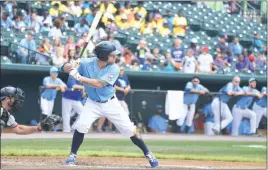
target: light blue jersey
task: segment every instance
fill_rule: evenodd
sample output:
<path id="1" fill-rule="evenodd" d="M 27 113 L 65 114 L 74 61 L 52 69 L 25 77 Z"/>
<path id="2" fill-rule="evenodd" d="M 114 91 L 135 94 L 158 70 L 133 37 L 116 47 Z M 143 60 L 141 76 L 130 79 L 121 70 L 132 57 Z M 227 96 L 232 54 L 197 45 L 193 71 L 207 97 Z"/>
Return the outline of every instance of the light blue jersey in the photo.
<path id="1" fill-rule="evenodd" d="M 194 94 L 189 92 L 192 90 L 197 90 L 199 91 L 206 90 L 206 88 L 200 84 L 199 84 L 196 86 L 194 86 L 192 82 L 188 82 L 186 85 L 185 89 L 184 92 L 185 90 L 184 97 L 184 104 L 188 104 L 188 105 L 192 104 L 196 104 L 197 101 L 199 97 L 199 94 Z"/>
<path id="2" fill-rule="evenodd" d="M 252 102 L 255 96 L 245 96 L 241 97 L 237 102 L 236 105 L 241 108 L 244 109 L 248 108 Z M 249 88 L 248 86 L 244 86 L 243 89 L 244 92 L 254 92 L 256 94 L 260 94 L 260 92 L 258 90 Z"/>
<path id="3" fill-rule="evenodd" d="M 41 95 L 42 97 L 48 100 L 50 100 L 50 101 L 55 99 L 57 94 L 57 90 L 52 88 L 48 88 L 44 90 Z M 43 86 L 46 86 L 48 84 L 58 85 L 62 85 L 64 84 L 62 80 L 58 78 L 57 78 L 53 80 L 49 75 L 47 78 L 46 76 L 43 80 Z"/>
<path id="4" fill-rule="evenodd" d="M 267 96 L 263 96 L 262 98 L 256 101 L 256 104 L 264 108 L 268 107 L 267 106 Z M 261 93 L 266 94 L 267 94 L 267 88 L 265 87 L 263 87 L 261 91 Z"/>
<path id="5" fill-rule="evenodd" d="M 243 90 L 240 86 L 234 87 L 232 83 L 233 82 L 229 82 L 229 83 L 222 88 L 221 88 L 219 92 L 223 94 L 219 95 L 216 96 L 224 103 L 227 103 L 231 98 L 233 96 L 230 96 L 226 93 L 230 91 L 237 92 L 242 92 Z"/>
<path id="6" fill-rule="evenodd" d="M 204 122 L 214 122 L 214 114 L 211 107 L 211 103 L 207 104 L 206 104 L 203 109 L 203 115 L 207 118 L 205 118 Z"/>
<path id="7" fill-rule="evenodd" d="M 80 75 L 81 75 L 88 78 L 95 79 L 100 79 L 108 83 L 109 84 L 104 87 L 100 88 L 96 88 L 88 85 L 85 85 L 86 92 L 89 98 L 94 101 L 102 102 L 106 101 L 110 99 L 114 96 L 115 92 L 115 90 L 113 86 L 119 76 L 120 69 L 119 68 L 116 64 L 110 64 L 108 65 L 104 68 L 100 69 L 96 62 L 98 61 L 97 57 L 91 57 L 93 58 L 82 59 L 80 63 L 80 66 L 78 70 Z"/>

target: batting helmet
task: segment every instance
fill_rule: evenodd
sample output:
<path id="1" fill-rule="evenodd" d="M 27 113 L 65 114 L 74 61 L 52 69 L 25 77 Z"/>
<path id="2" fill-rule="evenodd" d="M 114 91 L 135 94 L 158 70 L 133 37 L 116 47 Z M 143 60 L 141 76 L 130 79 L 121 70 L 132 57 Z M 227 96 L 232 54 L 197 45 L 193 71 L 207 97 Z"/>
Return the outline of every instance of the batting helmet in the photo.
<path id="1" fill-rule="evenodd" d="M 112 42 L 108 41 L 103 41 L 98 44 L 97 45 L 94 50 L 94 52 L 98 59 L 103 60 L 101 61 L 106 61 L 108 60 L 108 56 L 112 55 L 115 56 L 119 55 L 120 53 L 120 51 L 116 49 L 115 45 Z"/>
<path id="2" fill-rule="evenodd" d="M 11 86 L 7 86 L 7 87 L 2 88 L 0 92 L 0 99 L 3 100 L 7 97 L 11 97 L 14 98 L 14 103 L 13 101 L 12 109 L 15 109 L 16 110 L 23 105 L 24 100 L 25 96 L 24 91 L 19 88 L 16 88 Z"/>

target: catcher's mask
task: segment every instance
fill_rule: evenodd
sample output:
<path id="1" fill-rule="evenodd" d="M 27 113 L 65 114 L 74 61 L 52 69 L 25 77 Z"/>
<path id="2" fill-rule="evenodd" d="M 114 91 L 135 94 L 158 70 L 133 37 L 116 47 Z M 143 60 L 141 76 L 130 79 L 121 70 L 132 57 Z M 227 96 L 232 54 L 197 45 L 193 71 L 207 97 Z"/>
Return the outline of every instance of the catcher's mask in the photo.
<path id="1" fill-rule="evenodd" d="M 24 102 L 25 95 L 24 91 L 19 88 L 16 88 L 11 86 L 7 86 L 7 87 L 2 88 L 0 92 L 0 97 L 1 101 L 5 99 L 6 97 L 10 97 L 11 101 L 9 104 L 9 105 L 11 108 L 11 110 L 15 112 L 18 111 L 19 107 L 23 107 L 22 106 Z"/>

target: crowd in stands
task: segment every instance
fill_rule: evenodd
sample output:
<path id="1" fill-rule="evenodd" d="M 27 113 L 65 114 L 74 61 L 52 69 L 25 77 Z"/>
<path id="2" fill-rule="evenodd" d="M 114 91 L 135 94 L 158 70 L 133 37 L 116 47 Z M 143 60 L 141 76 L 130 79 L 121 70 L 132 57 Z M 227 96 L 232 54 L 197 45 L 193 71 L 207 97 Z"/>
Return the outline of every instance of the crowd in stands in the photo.
<path id="1" fill-rule="evenodd" d="M 189 73 L 216 73 L 222 70 L 254 71 L 259 70 L 266 70 L 266 65 L 267 47 L 261 39 L 260 34 L 256 33 L 252 42 L 252 47 L 248 49 L 243 48 L 239 41 L 239 37 L 234 37 L 232 42 L 228 43 L 228 38 L 226 34 L 221 34 L 215 47 L 215 53 L 211 53 L 207 45 L 199 46 L 197 38 L 192 38 L 189 45 L 182 43 L 187 31 L 187 20 L 181 9 L 175 14 L 168 10 L 165 16 L 157 9 L 149 13 L 143 6 L 143 2 L 137 2 L 137 6 L 132 6 L 131 2 L 126 1 L 122 2 L 106 1 L 102 2 L 94 1 L 54 1 L 50 2 L 50 9 L 41 15 L 32 7 L 27 11 L 16 9 L 16 1 L 5 1 L 1 6 L 1 27 L 8 28 L 23 32 L 28 32 L 26 38 L 20 40 L 20 46 L 17 52 L 20 62 L 25 64 L 34 61 L 34 64 L 59 66 L 67 61 L 77 60 L 80 56 L 81 49 L 87 40 L 87 34 L 98 10 L 104 12 L 103 16 L 83 56 L 84 57 L 89 57 L 97 43 L 103 40 L 108 40 L 114 42 L 116 46 L 122 53 L 117 62 L 120 66 L 124 66 L 133 71 L 143 70 L 148 71 L 180 72 Z M 113 31 L 120 29 L 127 29 L 129 28 L 135 28 L 143 35 L 159 34 L 163 37 L 170 38 L 175 38 L 173 45 L 169 49 L 163 50 L 159 48 L 150 49 L 146 40 L 141 39 L 134 52 L 129 46 L 121 44 L 114 36 Z M 74 27 L 69 27 L 66 17 L 66 13 L 79 17 L 80 22 L 75 23 Z M 39 45 L 35 41 L 34 36 L 38 33 L 47 33 L 47 37 L 43 38 Z M 74 36 L 67 35 L 65 31 L 75 31 Z M 39 52 L 32 56 L 28 49 Z M 66 38 L 68 42 L 62 42 L 61 38 Z M 75 42 L 75 36 L 80 38 Z M 185 44 L 189 47 L 185 49 Z"/>

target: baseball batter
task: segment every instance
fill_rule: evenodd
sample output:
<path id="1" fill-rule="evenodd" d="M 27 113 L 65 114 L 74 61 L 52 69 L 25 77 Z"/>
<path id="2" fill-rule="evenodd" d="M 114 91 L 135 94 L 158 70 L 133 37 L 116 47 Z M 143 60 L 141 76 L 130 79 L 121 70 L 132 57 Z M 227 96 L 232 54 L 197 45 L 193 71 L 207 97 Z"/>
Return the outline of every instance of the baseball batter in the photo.
<path id="1" fill-rule="evenodd" d="M 157 160 L 149 150 L 143 140 L 138 137 L 136 130 L 136 128 L 127 115 L 115 96 L 115 90 L 113 86 L 119 75 L 119 69 L 115 62 L 116 56 L 120 54 L 120 51 L 116 50 L 115 45 L 108 41 L 103 41 L 96 46 L 94 50 L 96 57 L 81 60 L 79 68 L 77 70 L 77 66 L 72 67 L 71 71 L 68 70 L 71 64 L 64 64 L 63 69 L 65 72 L 69 72 L 69 75 L 73 76 L 76 80 L 84 84 L 85 88 L 88 98 L 77 121 L 76 128 L 75 132 L 74 132 L 70 155 L 66 161 L 66 165 L 74 165 L 76 162 L 76 155 L 79 148 L 82 143 L 84 138 L 84 134 L 88 132 L 91 125 L 95 120 L 102 116 L 104 116 L 110 120 L 122 134 L 130 138 L 134 144 L 138 146 L 143 152 L 152 167 L 156 167 L 160 165 Z"/>
<path id="2" fill-rule="evenodd" d="M 84 86 L 79 82 L 76 80 L 71 76 L 69 76 L 67 83 L 67 88 L 72 90 L 66 90 L 62 95 L 62 108 L 63 126 L 63 132 L 71 132 L 70 120 L 73 113 L 71 112 L 74 112 L 80 115 L 83 106 L 81 101 L 83 97 Z"/>
<path id="3" fill-rule="evenodd" d="M 244 95 L 246 96 L 241 97 L 233 107 L 232 111 L 233 115 L 232 134 L 234 136 L 238 136 L 238 134 L 240 123 L 242 119 L 242 118 L 246 118 L 250 119 L 250 131 L 251 135 L 254 135 L 256 132 L 256 113 L 251 110 L 248 108 L 251 104 L 255 96 L 256 97 L 261 98 L 262 96 L 259 91 L 255 89 L 256 87 L 256 83 L 257 83 L 255 78 L 250 78 L 249 81 L 249 85 L 243 87 Z"/>
<path id="4" fill-rule="evenodd" d="M 60 124 L 60 117 L 53 115 L 49 117 L 40 123 L 40 125 L 36 126 L 30 126 L 20 125 L 16 122 L 14 116 L 9 112 L 17 112 L 19 108 L 23 105 L 25 96 L 24 91 L 19 88 L 16 88 L 11 86 L 7 86 L 7 87 L 2 88 L 0 92 L 1 105 L 0 118 L 0 129 L 2 134 L 2 129 L 5 127 L 10 128 L 12 133 L 20 134 L 24 135 L 42 131 L 42 130 L 49 131 L 56 125 Z"/>
<path id="5" fill-rule="evenodd" d="M 186 122 L 185 133 L 188 133 L 189 130 L 192 125 L 195 111 L 195 105 L 198 99 L 200 94 L 204 94 L 210 91 L 200 84 L 200 79 L 198 76 L 194 76 L 191 81 L 186 84 L 184 96 L 184 110 L 185 112 L 183 116 L 179 119 L 178 118 L 177 125 L 179 126 L 179 130 L 180 129 L 184 122 L 186 117 Z"/>
<path id="6" fill-rule="evenodd" d="M 267 118 L 267 88 L 265 87 L 264 86 L 261 90 L 261 95 L 262 93 L 261 99 L 257 100 L 254 104 L 252 110 L 253 108 L 253 110 L 256 114 L 256 129 L 260 128 L 259 127 L 259 124 L 262 117 L 262 116 L 266 116 Z"/>
<path id="7" fill-rule="evenodd" d="M 41 99 L 40 101 L 42 113 L 42 119 L 44 119 L 48 116 L 51 116 L 52 114 L 53 109 L 54 105 L 54 101 L 56 97 L 57 93 L 57 90 L 61 90 L 61 92 L 64 92 L 67 86 L 65 84 L 61 79 L 57 78 L 58 72 L 58 68 L 54 67 L 53 66 L 50 70 L 50 76 L 45 77 L 43 80 L 43 85 L 45 88 L 45 89 L 41 94 Z"/>
<path id="8" fill-rule="evenodd" d="M 220 132 L 220 130 L 224 129 L 233 119 L 233 117 L 227 103 L 231 98 L 231 96 L 235 96 L 244 95 L 244 92 L 240 86 L 239 87 L 240 81 L 240 77 L 236 76 L 234 78 L 233 76 L 232 82 L 230 82 L 222 88 L 221 88 L 219 92 L 223 94 L 219 95 L 217 95 L 213 100 L 211 105 L 213 113 L 214 113 L 214 124 L 212 128 L 215 134 L 219 134 Z M 221 121 L 219 120 L 222 119 Z"/>

